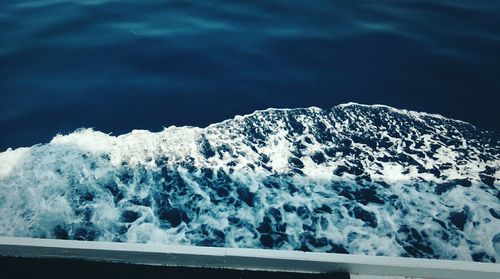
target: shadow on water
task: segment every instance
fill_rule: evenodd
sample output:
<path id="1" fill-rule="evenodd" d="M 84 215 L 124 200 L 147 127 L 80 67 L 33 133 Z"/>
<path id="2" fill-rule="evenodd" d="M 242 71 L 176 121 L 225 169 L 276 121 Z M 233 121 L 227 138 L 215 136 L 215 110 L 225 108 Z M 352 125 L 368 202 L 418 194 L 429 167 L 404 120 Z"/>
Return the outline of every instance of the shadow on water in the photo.
<path id="1" fill-rule="evenodd" d="M 212 278 L 224 279 L 235 278 L 267 278 L 272 279 L 291 278 L 318 279 L 322 278 L 339 279 L 346 279 L 351 278 L 347 272 L 324 273 L 322 274 L 287 272 L 254 271 L 244 270 L 236 270 L 217 268 L 201 268 L 173 267 L 117 263 L 90 261 L 70 259 L 44 259 L 26 258 L 0 257 L 0 266 L 2 266 L 2 272 L 10 277 L 33 278 L 37 278 L 41 275 L 54 279 L 79 278 L 108 278 L 112 277 L 119 278 L 159 278 L 163 277 L 174 278 L 200 278 L 208 276 Z"/>

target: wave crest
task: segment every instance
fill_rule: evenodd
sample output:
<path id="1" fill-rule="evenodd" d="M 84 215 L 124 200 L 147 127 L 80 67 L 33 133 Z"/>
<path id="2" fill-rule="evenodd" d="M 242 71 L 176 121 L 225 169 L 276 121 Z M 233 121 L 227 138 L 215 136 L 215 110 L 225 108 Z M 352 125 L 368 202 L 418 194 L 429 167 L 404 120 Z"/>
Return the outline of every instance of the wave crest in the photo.
<path id="1" fill-rule="evenodd" d="M 109 241 L 306 250 L 326 252 L 488 261 L 500 260 L 498 186 L 500 158 L 499 138 L 497 134 L 479 130 L 469 124 L 440 116 L 395 109 L 384 106 L 369 106 L 350 103 L 325 110 L 317 108 L 295 109 L 271 109 L 232 119 L 203 128 L 191 127 L 169 127 L 158 133 L 139 130 L 124 135 L 114 136 L 84 128 L 67 135 L 58 135 L 49 143 L 0 153 L 0 235 Z"/>

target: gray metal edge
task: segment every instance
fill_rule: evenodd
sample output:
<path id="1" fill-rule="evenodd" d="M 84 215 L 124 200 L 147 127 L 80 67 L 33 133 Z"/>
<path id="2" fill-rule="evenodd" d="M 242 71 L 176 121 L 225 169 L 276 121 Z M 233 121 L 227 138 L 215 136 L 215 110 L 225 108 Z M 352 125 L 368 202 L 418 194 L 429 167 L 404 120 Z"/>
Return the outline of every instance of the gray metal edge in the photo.
<path id="1" fill-rule="evenodd" d="M 355 274 L 361 274 L 385 276 L 402 276 L 428 278 L 450 278 L 463 279 L 474 278 L 495 279 L 500 278 L 500 264 L 442 260 L 437 260 L 379 256 L 351 255 L 293 251 L 255 249 L 237 248 L 226 248 L 126 243 L 100 242 L 27 238 L 15 237 L 0 237 L 0 256 L 9 256 L 42 258 L 46 257 L 57 258 L 66 258 L 153 265 L 222 268 L 272 271 L 305 272 L 318 273 L 344 271 Z"/>

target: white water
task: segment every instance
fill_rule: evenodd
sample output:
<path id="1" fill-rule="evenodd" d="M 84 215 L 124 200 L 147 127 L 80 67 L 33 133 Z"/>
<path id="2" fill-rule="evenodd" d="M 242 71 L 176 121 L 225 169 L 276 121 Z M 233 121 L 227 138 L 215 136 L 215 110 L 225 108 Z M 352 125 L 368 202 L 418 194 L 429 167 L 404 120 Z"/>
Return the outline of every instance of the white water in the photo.
<path id="1" fill-rule="evenodd" d="M 0 235 L 132 242 L 307 250 L 358 254 L 494 261 L 500 260 L 500 209 L 498 189 L 500 157 L 498 135 L 478 130 L 469 124 L 435 115 L 399 110 L 384 106 L 369 106 L 350 103 L 327 110 L 316 108 L 260 111 L 203 128 L 187 127 L 170 127 L 159 133 L 137 130 L 125 135 L 113 136 L 89 129 L 78 130 L 68 135 L 57 135 L 50 143 L 0 152 Z"/>

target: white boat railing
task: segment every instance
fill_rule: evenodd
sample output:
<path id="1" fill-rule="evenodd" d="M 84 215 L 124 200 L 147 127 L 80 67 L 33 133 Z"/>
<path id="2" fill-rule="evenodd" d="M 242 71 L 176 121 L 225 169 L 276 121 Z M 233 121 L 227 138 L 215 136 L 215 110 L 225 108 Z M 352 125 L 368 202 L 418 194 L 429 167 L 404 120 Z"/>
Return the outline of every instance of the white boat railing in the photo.
<path id="1" fill-rule="evenodd" d="M 26 238 L 12 237 L 0 237 L 0 256 L 28 257 L 33 258 L 64 258 L 113 262 L 156 265 L 171 266 L 200 267 L 293 272 L 321 273 L 332 272 L 348 272 L 352 274 L 360 274 L 382 276 L 401 276 L 423 278 L 448 278 L 467 279 L 471 278 L 492 279 L 500 279 L 500 264 L 456 261 L 377 256 L 351 255 L 293 251 L 232 248 L 225 248 L 146 244 L 101 242 Z"/>

